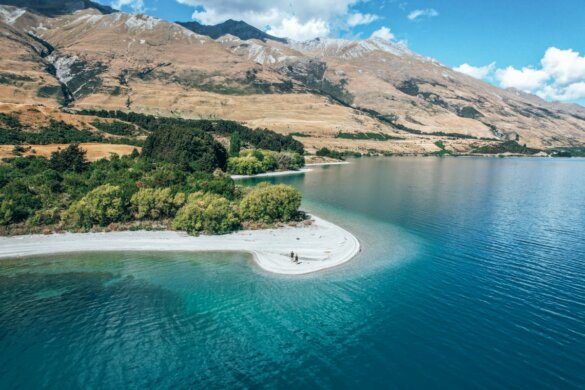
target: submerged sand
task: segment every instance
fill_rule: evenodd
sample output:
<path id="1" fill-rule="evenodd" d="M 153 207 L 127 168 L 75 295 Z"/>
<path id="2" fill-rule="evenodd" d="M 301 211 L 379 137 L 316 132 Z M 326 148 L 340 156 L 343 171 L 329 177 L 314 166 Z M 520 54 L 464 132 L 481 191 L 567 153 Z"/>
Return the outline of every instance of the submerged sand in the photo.
<path id="1" fill-rule="evenodd" d="M 77 252 L 148 251 L 190 251 L 194 252 L 225 251 L 247 252 L 252 254 L 258 266 L 267 271 L 280 274 L 297 275 L 311 273 L 340 265 L 352 259 L 360 250 L 360 243 L 350 232 L 334 224 L 312 215 L 313 224 L 300 227 L 288 227 L 273 229 L 241 231 L 226 235 L 206 236 L 194 237 L 182 232 L 166 231 L 134 231 L 99 233 L 71 233 L 47 235 L 32 235 L 9 237 L 0 237 L 0 259 Z M 290 256 L 291 250 L 299 255 L 299 264 L 292 262 Z"/>

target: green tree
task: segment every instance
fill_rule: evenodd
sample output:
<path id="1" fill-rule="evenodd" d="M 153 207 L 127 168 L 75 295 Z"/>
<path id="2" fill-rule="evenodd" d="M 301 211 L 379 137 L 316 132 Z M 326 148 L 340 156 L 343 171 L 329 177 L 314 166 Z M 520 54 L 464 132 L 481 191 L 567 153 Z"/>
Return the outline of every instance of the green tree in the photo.
<path id="1" fill-rule="evenodd" d="M 125 205 L 122 196 L 123 194 L 120 187 L 106 184 L 94 189 L 78 201 L 72 204 L 65 213 L 63 218 L 70 226 L 86 228 L 90 228 L 94 225 L 106 226 L 110 223 L 119 221 L 123 219 L 125 210 Z"/>
<path id="2" fill-rule="evenodd" d="M 162 188 L 154 189 L 149 188 L 145 189 L 142 189 L 133 195 L 130 202 L 133 210 L 134 217 L 138 219 L 148 219 L 157 220 L 162 218 L 171 217 L 175 214 L 177 209 L 185 203 L 185 197 L 184 193 L 173 194 L 171 188 Z"/>
<path id="3" fill-rule="evenodd" d="M 246 220 L 259 221 L 270 223 L 277 221 L 290 221 L 298 214 L 298 210 L 301 204 L 302 196 L 300 192 L 291 186 L 285 185 L 270 185 L 262 183 L 253 188 L 242 200 L 240 204 L 240 216 Z"/>
<path id="4" fill-rule="evenodd" d="M 240 151 L 241 147 L 241 141 L 240 137 L 239 132 L 235 131 L 237 132 L 232 133 L 230 137 L 230 147 L 229 152 L 230 156 L 236 157 L 239 156 Z"/>
<path id="5" fill-rule="evenodd" d="M 190 129 L 179 127 L 171 127 L 167 128 L 160 128 L 151 133 L 146 140 L 142 153 L 143 156 L 154 161 L 161 161 L 173 163 L 178 165 L 182 168 L 192 171 L 199 171 L 212 172 L 218 168 L 225 170 L 227 163 L 227 152 L 221 144 L 214 140 L 210 134 L 196 128 Z"/>
<path id="6" fill-rule="evenodd" d="M 240 226 L 238 215 L 236 209 L 227 199 L 215 194 L 194 193 L 189 196 L 185 205 L 178 211 L 176 216 L 172 223 L 173 228 L 179 230 L 183 230 L 191 234 L 196 234 L 202 232 L 210 234 L 215 233 L 224 234 L 235 230 Z"/>
<path id="7" fill-rule="evenodd" d="M 86 159 L 86 151 L 80 148 L 78 144 L 71 144 L 66 149 L 53 152 L 50 159 L 53 169 L 60 172 L 68 171 L 81 172 L 85 171 L 87 169 L 88 163 Z"/>
<path id="8" fill-rule="evenodd" d="M 304 166 L 304 157 L 297 153 L 284 152 L 274 153 L 274 157 L 276 161 L 278 169 L 283 170 L 298 170 Z"/>
<path id="9" fill-rule="evenodd" d="M 250 156 L 237 157 L 233 157 L 229 158 L 228 163 L 228 172 L 232 174 L 241 175 L 251 175 L 265 172 L 264 167 L 262 162 L 255 157 L 250 155 Z"/>

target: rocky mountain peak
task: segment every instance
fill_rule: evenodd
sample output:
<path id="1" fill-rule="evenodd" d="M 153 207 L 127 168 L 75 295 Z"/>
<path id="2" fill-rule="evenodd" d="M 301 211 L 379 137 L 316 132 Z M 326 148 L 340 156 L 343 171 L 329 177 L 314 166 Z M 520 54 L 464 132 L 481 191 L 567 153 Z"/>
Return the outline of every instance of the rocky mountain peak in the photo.
<path id="1" fill-rule="evenodd" d="M 46 16 L 55 16 L 68 14 L 85 9 L 95 9 L 104 14 L 108 14 L 118 12 L 110 7 L 99 4 L 89 0 L 1 0 L 0 4 L 4 4 L 30 10 Z"/>
<path id="2" fill-rule="evenodd" d="M 198 34 L 208 36 L 213 39 L 217 39 L 225 35 L 231 35 L 239 38 L 243 40 L 257 39 L 263 41 L 271 40 L 277 42 L 286 43 L 287 39 L 275 37 L 260 30 L 250 25 L 243 21 L 238 21 L 230 19 L 222 23 L 215 25 L 203 25 L 195 21 L 187 22 L 176 22 L 180 25 Z"/>

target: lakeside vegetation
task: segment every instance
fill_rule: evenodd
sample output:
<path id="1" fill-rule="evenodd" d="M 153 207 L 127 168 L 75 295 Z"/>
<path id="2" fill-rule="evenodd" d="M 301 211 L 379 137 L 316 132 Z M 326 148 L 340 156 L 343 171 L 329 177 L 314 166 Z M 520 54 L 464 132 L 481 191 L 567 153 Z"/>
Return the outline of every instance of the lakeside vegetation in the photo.
<path id="1" fill-rule="evenodd" d="M 206 233 L 226 233 L 245 227 L 260 227 L 269 224 L 302 220 L 304 215 L 299 211 L 302 196 L 294 188 L 282 185 L 264 185 L 251 189 L 237 185 L 226 173 L 228 154 L 224 147 L 209 134 L 201 130 L 172 127 L 156 129 L 147 137 L 141 157 L 136 150 L 129 156 L 120 157 L 116 155 L 91 163 L 86 160 L 84 151 L 76 144 L 55 152 L 48 158 L 34 156 L 5 159 L 0 165 L 0 234 L 13 234 L 64 231 L 117 230 L 147 228 L 184 230 L 191 234 Z M 277 153 L 261 151 L 263 156 L 272 156 L 278 165 Z M 278 152 L 284 155 L 295 154 L 291 152 Z"/>
<path id="2" fill-rule="evenodd" d="M 485 145 L 477 148 L 473 150 L 473 153 L 482 154 L 501 154 L 506 153 L 531 155 L 539 153 L 542 150 L 527 147 L 526 145 L 521 145 L 515 141 L 507 141 L 496 144 L 490 145 Z"/>
<path id="3" fill-rule="evenodd" d="M 274 152 L 266 150 L 260 150 L 257 149 L 240 152 L 237 156 L 230 157 L 228 161 L 227 171 L 231 174 L 238 175 L 253 175 L 268 172 L 298 170 L 302 168 L 305 164 L 304 157 L 298 153 L 292 152 Z"/>

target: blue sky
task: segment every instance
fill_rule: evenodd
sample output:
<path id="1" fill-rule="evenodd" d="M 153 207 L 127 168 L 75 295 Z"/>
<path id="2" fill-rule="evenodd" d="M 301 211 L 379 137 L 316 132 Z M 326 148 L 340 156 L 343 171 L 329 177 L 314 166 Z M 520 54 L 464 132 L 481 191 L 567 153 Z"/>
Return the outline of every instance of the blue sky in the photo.
<path id="1" fill-rule="evenodd" d="M 363 39 L 375 36 L 405 43 L 412 51 L 437 59 L 446 65 L 473 76 L 503 87 L 512 87 L 537 94 L 545 99 L 585 103 L 585 0 L 356 0 L 105 0 L 98 1 L 129 12 L 139 11 L 173 21 L 197 20 L 206 24 L 214 24 L 230 18 L 241 19 L 275 35 L 301 40 L 322 36 Z"/>

